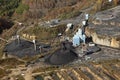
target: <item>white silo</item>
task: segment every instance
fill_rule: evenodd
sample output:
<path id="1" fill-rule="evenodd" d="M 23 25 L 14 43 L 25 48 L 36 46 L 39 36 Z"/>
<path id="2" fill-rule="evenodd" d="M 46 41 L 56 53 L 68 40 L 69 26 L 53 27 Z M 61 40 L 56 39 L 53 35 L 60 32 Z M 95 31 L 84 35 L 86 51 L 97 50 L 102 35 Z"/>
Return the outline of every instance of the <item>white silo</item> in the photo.
<path id="1" fill-rule="evenodd" d="M 89 14 L 85 14 L 85 19 L 88 20 L 89 18 Z"/>
<path id="2" fill-rule="evenodd" d="M 75 35 L 78 36 L 79 36 L 79 33 L 77 31 Z"/>
<path id="3" fill-rule="evenodd" d="M 82 33 L 82 29 L 80 27 L 78 30 L 79 35 L 83 34 Z"/>
<path id="4" fill-rule="evenodd" d="M 84 34 L 83 33 L 82 38 L 83 43 L 86 43 L 86 35 Z"/>
<path id="5" fill-rule="evenodd" d="M 82 38 L 82 29 L 78 29 L 78 32 L 75 34 L 78 35 L 81 40 Z"/>
<path id="6" fill-rule="evenodd" d="M 78 35 L 74 35 L 73 40 L 73 46 L 75 46 L 75 47 L 80 45 L 80 37 Z"/>
<path id="7" fill-rule="evenodd" d="M 86 21 L 82 21 L 83 26 L 82 27 L 82 34 L 84 34 L 85 33 Z"/>

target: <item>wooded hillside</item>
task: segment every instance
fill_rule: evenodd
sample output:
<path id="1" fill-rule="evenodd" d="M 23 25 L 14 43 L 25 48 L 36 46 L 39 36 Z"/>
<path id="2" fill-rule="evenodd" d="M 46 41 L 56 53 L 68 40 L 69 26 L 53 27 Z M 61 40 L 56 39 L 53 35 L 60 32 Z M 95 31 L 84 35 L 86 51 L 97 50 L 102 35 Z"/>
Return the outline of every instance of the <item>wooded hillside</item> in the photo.
<path id="1" fill-rule="evenodd" d="M 96 10 L 105 9 L 110 7 L 108 6 L 113 6 L 118 5 L 120 1 L 118 0 L 114 0 L 110 3 L 108 3 L 108 0 L 48 0 L 50 1 L 46 0 L 0 0 L 0 15 L 3 16 L 12 16 L 15 12 L 15 15 L 28 16 L 26 17 L 35 18 L 43 18 L 47 19 L 56 18 L 61 18 L 65 17 L 68 18 L 72 15 L 74 15 L 78 14 L 81 9 L 85 9 L 92 6 L 94 4 L 96 4 Z"/>

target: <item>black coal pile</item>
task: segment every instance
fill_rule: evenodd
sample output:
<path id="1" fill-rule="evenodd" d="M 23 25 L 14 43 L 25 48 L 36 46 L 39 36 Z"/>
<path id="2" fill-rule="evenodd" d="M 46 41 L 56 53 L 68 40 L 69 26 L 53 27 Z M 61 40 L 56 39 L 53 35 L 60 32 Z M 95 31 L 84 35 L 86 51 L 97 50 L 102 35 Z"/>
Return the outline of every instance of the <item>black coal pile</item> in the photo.
<path id="1" fill-rule="evenodd" d="M 62 43 L 61 48 L 56 51 L 51 55 L 48 56 L 45 61 L 46 62 L 53 65 L 62 65 L 67 64 L 75 60 L 75 58 L 76 60 L 78 56 L 77 55 L 74 51 L 71 43 L 67 41 L 66 41 Z"/>
<path id="2" fill-rule="evenodd" d="M 26 40 L 22 40 L 21 38 L 20 43 L 18 43 L 18 40 L 14 40 L 14 41 L 10 43 L 5 46 L 4 51 L 5 52 L 9 55 L 17 56 L 20 57 L 31 56 L 35 55 L 40 54 L 40 48 L 38 47 L 43 46 L 41 47 L 45 48 L 43 47 L 48 45 L 37 43 L 36 44 L 36 51 L 34 48 L 34 44 L 33 43 Z M 48 48 L 48 47 L 47 46 L 47 48 Z"/>

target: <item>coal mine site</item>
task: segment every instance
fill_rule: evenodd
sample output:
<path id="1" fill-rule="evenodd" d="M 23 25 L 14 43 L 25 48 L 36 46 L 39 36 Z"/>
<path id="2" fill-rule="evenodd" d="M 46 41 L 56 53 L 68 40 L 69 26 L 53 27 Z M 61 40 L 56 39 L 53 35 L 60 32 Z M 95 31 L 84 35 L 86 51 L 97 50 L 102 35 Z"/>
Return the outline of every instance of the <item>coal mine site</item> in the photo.
<path id="1" fill-rule="evenodd" d="M 46 57 L 45 62 L 52 65 L 64 65 L 69 63 L 73 61 L 78 58 L 78 56 L 74 51 L 72 47 L 71 43 L 70 43 L 66 41 L 62 43 L 61 44 L 61 48 L 57 50 L 52 54 Z"/>
<path id="2" fill-rule="evenodd" d="M 48 45 L 40 43 L 36 43 L 36 49 L 35 51 L 34 44 L 31 42 L 26 40 L 20 39 L 20 40 L 19 44 L 17 39 L 15 40 L 10 43 L 6 45 L 3 51 L 8 55 L 16 56 L 19 57 L 23 57 L 27 56 L 31 57 L 31 56 L 40 54 L 41 53 L 40 49 L 40 45 L 41 46 L 43 50 L 42 51 L 42 52 L 46 52 L 48 48 L 49 48 L 51 47 Z M 47 49 L 44 50 L 44 48 L 47 48 Z M 49 46 L 50 47 L 47 47 L 45 46 Z"/>

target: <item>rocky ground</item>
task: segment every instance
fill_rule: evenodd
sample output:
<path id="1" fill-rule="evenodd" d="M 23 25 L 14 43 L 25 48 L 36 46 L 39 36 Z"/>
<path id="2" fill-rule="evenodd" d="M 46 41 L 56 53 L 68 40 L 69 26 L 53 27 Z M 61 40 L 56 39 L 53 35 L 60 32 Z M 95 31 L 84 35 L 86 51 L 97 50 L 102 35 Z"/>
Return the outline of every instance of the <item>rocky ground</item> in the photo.
<path id="1" fill-rule="evenodd" d="M 75 68 L 61 69 L 57 71 L 54 71 L 46 73 L 41 73 L 39 77 L 40 79 L 41 77 L 45 80 L 50 80 L 48 79 L 53 80 L 97 80 L 95 79 L 100 80 L 118 80 L 120 79 L 119 74 L 120 74 L 119 70 L 120 64 L 119 66 L 119 62 L 115 62 L 111 63 L 110 64 L 105 62 L 99 64 L 92 62 L 94 63 L 87 63 L 78 67 L 78 66 L 73 67 Z"/>
<path id="2" fill-rule="evenodd" d="M 89 25 L 87 29 L 86 30 L 86 34 L 90 36 L 92 36 L 93 40 L 93 42 L 95 42 L 97 44 L 108 46 L 116 48 L 119 48 L 120 50 L 120 26 L 119 22 L 120 16 L 119 17 L 120 13 L 120 10 L 119 12 L 120 6 L 117 6 L 117 7 L 101 12 L 97 13 L 96 16 L 95 20 L 93 20 L 91 24 L 90 22 Z"/>

